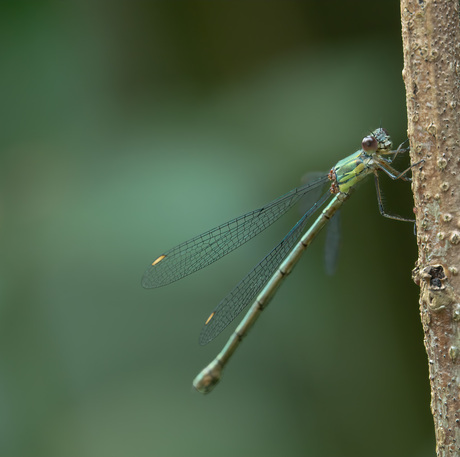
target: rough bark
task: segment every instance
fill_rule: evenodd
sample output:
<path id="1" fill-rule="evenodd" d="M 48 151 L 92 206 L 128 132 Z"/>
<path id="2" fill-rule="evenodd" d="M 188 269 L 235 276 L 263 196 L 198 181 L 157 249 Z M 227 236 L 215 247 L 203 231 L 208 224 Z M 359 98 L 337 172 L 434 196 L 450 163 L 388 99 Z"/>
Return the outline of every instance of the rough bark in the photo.
<path id="1" fill-rule="evenodd" d="M 460 160 L 459 150 L 460 130 L 459 116 L 460 58 L 459 7 L 458 0 L 401 0 L 402 33 L 404 50 L 404 77 L 408 117 L 408 135 L 410 142 L 412 163 L 425 159 L 413 172 L 413 185 L 419 254 L 414 280 L 421 286 L 420 310 L 428 361 L 431 390 L 431 408 L 434 420 L 438 456 L 460 456 L 460 403 L 459 394 L 460 372 L 459 368 L 460 354 Z"/>

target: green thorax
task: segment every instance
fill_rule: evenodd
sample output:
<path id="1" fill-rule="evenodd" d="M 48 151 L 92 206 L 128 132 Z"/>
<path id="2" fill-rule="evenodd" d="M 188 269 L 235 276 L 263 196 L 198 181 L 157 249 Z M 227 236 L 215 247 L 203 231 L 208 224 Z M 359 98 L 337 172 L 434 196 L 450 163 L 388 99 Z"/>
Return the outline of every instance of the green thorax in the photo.
<path id="1" fill-rule="evenodd" d="M 346 193 L 369 174 L 377 169 L 382 169 L 382 163 L 389 160 L 382 157 L 391 153 L 392 143 L 387 131 L 382 128 L 378 128 L 362 140 L 362 148 L 339 162 L 332 169 L 328 177 L 332 180 L 331 193 L 337 193 L 339 192 Z"/>
<path id="2" fill-rule="evenodd" d="M 348 192 L 350 188 L 356 185 L 360 181 L 366 177 L 371 170 L 370 165 L 372 161 L 372 157 L 362 150 L 358 150 L 358 151 L 339 161 L 332 170 L 335 179 L 334 180 L 340 192 Z"/>

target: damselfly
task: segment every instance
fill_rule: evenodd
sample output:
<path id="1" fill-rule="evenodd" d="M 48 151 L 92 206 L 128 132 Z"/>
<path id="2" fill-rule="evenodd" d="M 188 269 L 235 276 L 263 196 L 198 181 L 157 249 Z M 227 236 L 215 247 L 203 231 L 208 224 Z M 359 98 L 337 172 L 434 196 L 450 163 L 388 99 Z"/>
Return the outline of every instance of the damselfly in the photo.
<path id="1" fill-rule="evenodd" d="M 203 393 L 210 392 L 220 379 L 224 366 L 265 307 L 282 281 L 290 272 L 304 251 L 320 231 L 350 196 L 356 185 L 370 174 L 374 174 L 379 210 L 383 216 L 398 220 L 411 221 L 405 218 L 386 213 L 383 206 L 379 183 L 379 171 L 383 171 L 392 179 L 410 181 L 405 175 L 411 167 L 402 172 L 395 170 L 391 165 L 397 154 L 408 151 L 401 146 L 393 152 L 391 139 L 385 129 L 379 128 L 363 139 L 359 150 L 337 163 L 327 175 L 299 187 L 260 208 L 243 215 L 191 239 L 171 249 L 158 257 L 143 274 L 142 285 L 146 288 L 156 288 L 180 279 L 214 262 L 248 241 L 273 223 L 310 192 L 323 189 L 322 195 L 309 209 L 278 245 L 241 280 L 234 288 L 217 306 L 206 321 L 200 335 L 200 344 L 207 344 L 223 331 L 248 304 L 253 304 L 220 353 L 194 380 L 195 389 Z M 298 240 L 311 216 L 329 200 L 330 201 L 303 236 Z"/>

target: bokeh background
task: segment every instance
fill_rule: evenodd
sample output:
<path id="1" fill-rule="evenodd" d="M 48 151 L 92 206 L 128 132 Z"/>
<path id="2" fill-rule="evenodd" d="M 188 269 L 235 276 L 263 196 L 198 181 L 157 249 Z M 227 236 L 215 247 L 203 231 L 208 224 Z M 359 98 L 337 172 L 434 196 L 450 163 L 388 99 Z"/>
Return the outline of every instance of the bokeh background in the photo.
<path id="1" fill-rule="evenodd" d="M 222 222 L 264 204 L 298 185 L 303 173 L 325 170 L 360 146 L 362 137 L 381 124 L 390 131 L 396 144 L 405 140 L 406 117 L 398 2 L 230 1 L 45 1 L 0 3 L 1 71 L 1 164 L 0 453 L 4 456 L 88 457 L 145 456 L 428 456 L 434 454 L 434 436 L 429 407 L 428 373 L 418 309 L 417 288 L 410 278 L 417 252 L 413 226 L 380 217 L 372 182 L 364 183 L 342 211 L 342 244 L 335 276 L 326 276 L 323 263 L 324 234 L 313 244 L 236 354 L 216 391 L 205 397 L 192 390 L 191 381 L 221 348 L 233 327 L 206 348 L 196 342 L 204 319 L 227 292 L 289 229 L 300 215 L 295 210 L 261 236 L 216 264 L 175 284 L 155 290 L 143 290 L 139 283 L 145 267 L 166 249 Z M 388 208 L 410 216 L 413 204 L 408 183 L 385 183 Z"/>

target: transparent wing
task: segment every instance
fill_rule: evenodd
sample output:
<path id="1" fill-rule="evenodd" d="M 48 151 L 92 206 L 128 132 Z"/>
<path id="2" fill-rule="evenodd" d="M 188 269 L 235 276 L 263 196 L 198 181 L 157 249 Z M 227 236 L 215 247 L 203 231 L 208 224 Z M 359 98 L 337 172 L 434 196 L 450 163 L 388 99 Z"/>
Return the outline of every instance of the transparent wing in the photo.
<path id="1" fill-rule="evenodd" d="M 323 193 L 323 189 L 319 188 L 315 190 L 310 192 L 300 199 L 297 209 L 299 216 L 303 216 L 314 204 L 321 197 Z M 325 172 L 308 172 L 302 176 L 301 181 L 302 185 L 313 182 L 323 176 Z"/>
<path id="2" fill-rule="evenodd" d="M 310 216 L 320 207 L 324 204 L 331 195 L 328 190 L 304 215 L 278 245 L 258 264 L 253 268 L 217 306 L 204 326 L 201 331 L 199 341 L 201 345 L 205 345 L 221 333 L 236 317 L 248 304 L 252 303 L 256 296 L 268 282 L 282 262 L 293 248 L 304 229 Z"/>
<path id="3" fill-rule="evenodd" d="M 273 223 L 284 214 L 305 195 L 315 189 L 324 187 L 329 181 L 326 175 L 322 177 L 293 190 L 262 207 L 236 218 L 178 245 L 160 256 L 147 268 L 142 279 L 142 286 L 146 288 L 153 288 L 163 286 L 182 278 L 214 262 L 248 241 Z"/>

